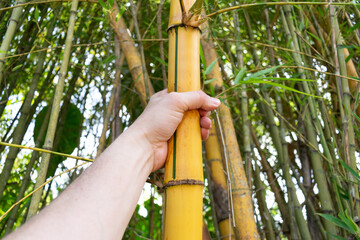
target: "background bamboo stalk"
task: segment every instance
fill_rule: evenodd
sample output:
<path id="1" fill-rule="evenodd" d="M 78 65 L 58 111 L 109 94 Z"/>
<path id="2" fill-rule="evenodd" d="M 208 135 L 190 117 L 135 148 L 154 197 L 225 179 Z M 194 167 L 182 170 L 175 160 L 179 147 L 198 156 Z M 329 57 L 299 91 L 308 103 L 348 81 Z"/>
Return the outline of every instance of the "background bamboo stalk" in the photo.
<path id="1" fill-rule="evenodd" d="M 120 41 L 121 48 L 128 64 L 130 69 L 135 86 L 140 97 L 141 102 L 143 106 L 146 106 L 147 101 L 148 101 L 147 97 L 150 97 L 154 92 L 153 88 L 148 77 L 148 73 L 145 77 L 143 73 L 147 69 L 143 69 L 143 67 L 140 55 L 135 46 L 134 42 L 127 32 L 127 28 L 122 17 L 118 18 L 119 10 L 118 6 L 116 2 L 114 2 L 114 6 L 109 13 L 110 23 L 113 28 L 115 33 L 117 37 Z"/>
<path id="2" fill-rule="evenodd" d="M 250 148 L 251 143 L 249 125 L 248 107 L 247 86 L 246 84 L 241 84 L 239 91 L 240 91 L 241 111 L 242 122 L 243 138 L 243 151 L 242 156 L 244 157 L 245 165 L 245 172 L 247 176 L 247 180 L 250 188 L 252 187 L 252 178 L 251 173 L 252 175 L 251 152 L 251 146 Z M 233 72 L 237 72 L 244 68 L 243 64 L 242 51 L 241 47 L 240 42 L 237 42 L 236 47 L 236 60 L 237 58 L 236 65 L 237 69 Z M 234 33 L 236 40 L 240 40 L 240 30 L 238 16 L 237 12 L 233 13 L 234 22 L 234 26 L 236 30 Z M 234 0 L 234 5 L 236 4 L 236 0 Z M 246 11 L 245 14 L 246 16 Z"/>
<path id="3" fill-rule="evenodd" d="M 162 60 L 161 67 L 163 80 L 164 84 L 164 88 L 167 88 L 167 80 L 166 67 L 164 63 L 162 62 L 165 62 L 164 49 L 164 45 L 162 41 L 161 40 L 159 44 L 160 52 L 160 59 Z M 161 18 L 163 5 L 164 4 L 164 0 L 160 0 L 159 7 L 158 5 L 157 20 L 157 35 L 159 39 L 162 39 L 162 32 L 161 28 L 162 22 Z"/>
<path id="4" fill-rule="evenodd" d="M 31 158 L 28 164 L 26 169 L 26 173 L 21 184 L 21 186 L 17 197 L 16 202 L 20 201 L 24 196 L 26 190 L 31 179 L 30 176 L 33 169 L 33 167 L 37 161 L 39 157 L 39 153 L 35 151 L 33 151 Z M 35 148 L 36 147 L 41 147 L 41 144 L 46 132 L 50 116 L 50 111 L 48 111 L 45 117 L 38 136 L 36 140 Z M 10 234 L 8 233 L 12 232 L 13 226 L 17 216 L 20 206 L 21 205 L 16 205 L 12 211 L 8 221 L 7 222 L 6 226 L 5 235 Z"/>
<path id="5" fill-rule="evenodd" d="M 274 240 L 276 239 L 275 234 L 275 229 L 273 228 L 274 224 L 274 221 L 270 213 L 266 203 L 265 192 L 263 184 L 260 178 L 260 170 L 259 166 L 258 166 L 255 161 L 254 168 L 254 174 L 253 172 L 255 191 L 258 202 L 258 204 L 262 221 L 264 228 L 266 239 L 270 240 Z"/>
<path id="6" fill-rule="evenodd" d="M 253 214 L 253 210 L 251 196 L 251 192 L 248 186 L 236 137 L 235 132 L 228 107 L 223 104 L 220 107 L 220 111 L 219 115 L 222 127 L 224 130 L 225 139 L 224 154 L 227 154 L 230 162 L 230 177 L 233 191 L 232 194 L 234 205 L 234 212 L 235 226 L 234 226 L 236 237 L 240 239 L 242 238 L 257 239 L 258 237 L 255 221 Z M 217 58 L 216 51 L 212 48 L 213 44 L 209 41 L 206 42 L 203 36 L 202 45 L 205 50 L 204 52 L 205 60 L 208 65 Z M 211 83 L 211 84 L 215 90 L 220 90 L 223 83 L 219 67 L 216 63 L 209 76 L 210 79 L 217 79 Z M 205 24 L 203 31 L 207 28 Z"/>
<path id="7" fill-rule="evenodd" d="M 231 209 L 229 209 L 230 203 L 228 198 L 227 189 L 228 189 L 226 176 L 225 175 L 225 170 L 223 166 L 223 162 L 224 160 L 221 155 L 219 140 L 217 136 L 217 132 L 215 128 L 216 124 L 213 120 L 212 125 L 209 134 L 209 138 L 205 141 L 206 156 L 206 160 L 208 165 L 210 169 L 210 176 L 212 183 L 211 189 L 213 196 L 217 221 L 222 239 L 230 239 L 230 235 L 234 237 L 233 227 L 231 221 Z"/>
<path id="8" fill-rule="evenodd" d="M 76 12 L 78 6 L 79 0 L 73 0 L 71 6 L 69 24 L 66 40 L 63 59 L 61 65 L 59 78 L 54 97 L 53 105 L 50 116 L 48 129 L 46 135 L 45 142 L 43 148 L 48 149 L 52 149 L 59 114 L 60 106 L 61 99 L 64 87 L 65 79 L 67 75 L 68 64 L 70 60 L 71 48 L 73 37 L 75 24 Z M 46 153 L 43 153 L 42 156 L 37 179 L 35 186 L 35 189 L 42 185 L 45 180 L 50 159 L 50 154 Z M 28 220 L 34 215 L 35 215 L 38 209 L 40 200 L 42 194 L 42 190 L 35 192 L 32 198 L 27 217 Z"/>
<path id="9" fill-rule="evenodd" d="M 336 77 L 337 89 L 340 102 L 340 112 L 342 120 L 343 135 L 343 139 L 345 159 L 346 163 L 352 167 L 355 171 L 357 169 L 356 165 L 355 152 L 355 140 L 353 132 L 354 132 L 352 117 L 352 110 L 350 102 L 351 101 L 351 97 L 349 85 L 347 79 Z M 344 55 L 344 51 L 338 48 L 343 42 L 339 28 L 337 19 L 335 16 L 335 12 L 332 6 L 330 6 L 330 22 L 332 26 L 332 30 L 331 34 L 334 57 L 335 66 L 337 70 L 342 75 L 347 76 L 347 69 Z M 353 216 L 360 216 L 360 206 L 358 201 L 359 197 L 359 191 L 357 186 L 351 185 L 351 195 L 354 199 L 354 203 L 353 209 L 354 211 Z M 353 175 L 348 178 L 353 180 Z"/>
<path id="10" fill-rule="evenodd" d="M 24 100 L 24 102 L 21 108 L 21 114 L 16 127 L 13 133 L 13 137 L 12 144 L 21 144 L 24 136 L 30 123 L 28 120 L 29 117 L 32 118 L 31 111 L 31 104 L 33 100 L 36 88 L 38 87 L 38 83 L 40 78 L 40 74 L 42 73 L 44 62 L 45 62 L 46 52 L 40 53 L 38 64 L 34 73 L 33 80 L 30 86 L 30 88 Z M 0 176 L 0 199 L 1 199 L 5 188 L 7 183 L 17 155 L 20 149 L 16 148 L 11 148 L 7 157 L 5 161 L 5 164 Z M 50 38 L 55 25 L 54 21 L 49 28 L 47 36 L 48 40 Z M 45 48 L 49 46 L 49 42 L 45 41 L 44 46 Z M 35 109 L 37 106 L 35 104 Z"/>
<path id="11" fill-rule="evenodd" d="M 319 188 L 320 194 L 319 193 L 322 204 L 321 206 L 323 211 L 330 213 L 334 211 L 333 206 L 326 179 L 326 177 L 324 174 L 321 157 L 318 151 L 318 147 L 316 136 L 316 132 L 313 125 L 314 119 L 316 123 L 316 119 L 314 111 L 313 100 L 310 98 L 308 102 L 312 112 L 308 109 L 305 110 L 305 118 L 304 123 L 308 140 L 315 147 L 315 151 L 311 151 L 311 159 L 312 165 L 314 172 L 314 176 Z M 284 6 L 284 13 L 282 13 L 283 19 L 289 24 L 289 28 L 285 30 L 290 38 L 292 35 L 292 45 L 296 51 L 299 51 L 299 45 L 295 33 L 295 29 L 294 24 L 292 19 L 292 15 L 290 6 Z M 331 222 L 325 221 L 325 229 L 331 233 L 336 235 L 336 228 Z M 301 60 L 299 54 L 293 53 L 294 60 L 298 66 L 301 66 Z M 307 83 L 303 82 L 302 85 L 306 93 L 310 93 Z M 301 78 L 306 79 L 306 77 L 303 71 L 299 69 L 299 73 L 301 74 Z M 313 119 L 310 114 L 313 114 Z"/>
<path id="12" fill-rule="evenodd" d="M 120 84 L 119 86 L 121 75 L 121 68 L 123 65 L 125 59 L 125 55 L 117 56 L 119 58 L 120 58 L 118 63 L 119 67 L 116 71 L 116 74 L 114 80 L 113 87 L 111 92 L 111 96 L 106 110 L 106 115 L 104 119 L 103 127 L 101 135 L 99 141 L 99 143 L 97 151 L 97 157 L 101 154 L 105 147 L 106 143 L 106 133 L 109 127 L 110 122 L 110 118 L 113 113 L 113 108 L 118 106 L 115 106 L 115 100 L 117 96 L 119 93 L 118 88 L 120 88 Z"/>
<path id="13" fill-rule="evenodd" d="M 21 6 L 13 9 L 12 14 L 9 20 L 9 25 L 8 27 L 5 35 L 0 48 L 0 59 L 6 56 L 8 52 L 11 42 L 15 34 L 19 20 L 22 14 L 23 7 Z M 4 77 L 4 68 L 5 64 L 4 60 L 0 60 L 0 86 L 2 85 L 2 81 Z M 21 4 L 26 2 L 26 0 L 19 0 L 16 4 Z"/>

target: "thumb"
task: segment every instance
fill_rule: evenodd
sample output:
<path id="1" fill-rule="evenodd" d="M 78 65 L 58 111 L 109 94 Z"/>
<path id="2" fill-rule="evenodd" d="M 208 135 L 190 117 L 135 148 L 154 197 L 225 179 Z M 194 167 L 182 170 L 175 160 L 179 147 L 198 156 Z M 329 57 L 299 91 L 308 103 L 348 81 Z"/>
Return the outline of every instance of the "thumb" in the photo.
<path id="1" fill-rule="evenodd" d="M 176 93 L 179 101 L 181 103 L 180 106 L 184 112 L 185 111 L 199 109 L 204 109 L 202 110 L 210 111 L 216 109 L 220 106 L 220 100 L 209 96 L 202 91 L 194 91 L 192 92 L 183 92 L 179 93 L 179 92 Z"/>

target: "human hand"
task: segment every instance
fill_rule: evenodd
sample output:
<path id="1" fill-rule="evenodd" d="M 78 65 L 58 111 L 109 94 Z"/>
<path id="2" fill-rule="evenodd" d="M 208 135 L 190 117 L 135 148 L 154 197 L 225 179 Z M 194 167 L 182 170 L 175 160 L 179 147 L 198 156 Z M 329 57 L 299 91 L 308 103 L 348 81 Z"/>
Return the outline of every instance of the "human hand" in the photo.
<path id="1" fill-rule="evenodd" d="M 207 95 L 203 91 L 185 92 L 181 93 L 177 92 L 167 93 L 167 89 L 157 93 L 152 96 L 148 105 L 144 111 L 131 127 L 141 131 L 153 149 L 153 154 L 151 158 L 153 168 L 151 169 L 154 171 L 162 167 L 167 157 L 168 145 L 167 141 L 171 138 L 182 119 L 185 111 L 192 110 L 198 109 L 200 116 L 201 135 L 203 139 L 207 139 L 211 125 L 211 120 L 209 119 L 210 111 L 214 110 L 220 106 L 220 101 Z"/>

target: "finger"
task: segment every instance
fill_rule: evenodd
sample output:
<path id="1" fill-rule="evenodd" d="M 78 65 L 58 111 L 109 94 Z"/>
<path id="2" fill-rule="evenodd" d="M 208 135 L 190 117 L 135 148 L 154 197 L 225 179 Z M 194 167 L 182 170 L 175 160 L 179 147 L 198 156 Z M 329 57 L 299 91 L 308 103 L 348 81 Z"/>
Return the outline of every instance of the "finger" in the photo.
<path id="1" fill-rule="evenodd" d="M 203 128 L 210 129 L 211 127 L 211 120 L 207 117 L 202 117 L 200 120 L 200 126 Z"/>
<path id="2" fill-rule="evenodd" d="M 205 117 L 206 115 L 206 117 L 210 116 L 211 112 L 210 111 L 202 110 L 204 109 L 199 109 L 200 116 Z"/>
<path id="3" fill-rule="evenodd" d="M 193 91 L 195 92 L 170 93 L 174 99 L 177 103 L 179 107 L 181 107 L 183 111 L 185 111 L 197 109 L 202 109 L 208 111 L 214 110 L 220 106 L 220 100 L 209 96 L 203 92 L 201 91 Z"/>
<path id="4" fill-rule="evenodd" d="M 201 134 L 202 140 L 206 140 L 208 138 L 209 134 L 209 129 L 201 128 Z"/>

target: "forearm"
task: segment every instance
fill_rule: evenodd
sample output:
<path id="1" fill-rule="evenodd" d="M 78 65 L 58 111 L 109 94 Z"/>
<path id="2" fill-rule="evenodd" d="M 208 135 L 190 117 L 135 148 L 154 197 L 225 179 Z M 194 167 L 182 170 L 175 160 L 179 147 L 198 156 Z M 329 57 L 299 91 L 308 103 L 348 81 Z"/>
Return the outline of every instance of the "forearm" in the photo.
<path id="1" fill-rule="evenodd" d="M 106 239 L 119 239 L 122 235 L 135 208 L 145 182 L 152 169 L 149 159 L 151 157 L 152 149 L 137 129 L 133 128 L 127 131 L 114 142 L 95 162 L 48 207 L 38 215 L 12 235 L 8 239 Z"/>

